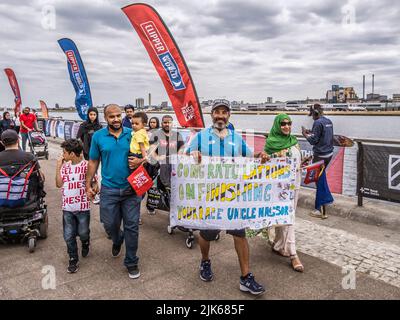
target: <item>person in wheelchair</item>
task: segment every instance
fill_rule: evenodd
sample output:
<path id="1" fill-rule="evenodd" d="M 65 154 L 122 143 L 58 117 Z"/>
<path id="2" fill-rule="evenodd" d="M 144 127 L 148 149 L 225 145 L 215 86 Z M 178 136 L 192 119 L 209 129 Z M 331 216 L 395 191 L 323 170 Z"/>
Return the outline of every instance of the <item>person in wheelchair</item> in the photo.
<path id="1" fill-rule="evenodd" d="M 6 149 L 0 153 L 0 238 L 4 243 L 8 240 L 28 240 L 29 251 L 33 252 L 36 245 L 36 241 L 37 237 L 45 238 L 47 235 L 47 209 L 44 200 L 45 195 L 44 188 L 44 176 L 40 169 L 38 161 L 32 154 L 19 149 L 19 140 L 18 135 L 15 130 L 7 129 L 1 135 L 1 142 Z"/>
<path id="2" fill-rule="evenodd" d="M 19 139 L 18 134 L 15 130 L 7 129 L 1 135 L 1 142 L 5 149 L 4 151 L 0 153 L 0 167 L 7 166 L 25 165 L 33 161 L 37 162 L 36 163 L 36 168 L 39 172 L 44 182 L 45 178 L 43 174 L 40 170 L 39 164 L 36 160 L 35 156 L 31 153 L 23 151 L 19 147 Z"/>

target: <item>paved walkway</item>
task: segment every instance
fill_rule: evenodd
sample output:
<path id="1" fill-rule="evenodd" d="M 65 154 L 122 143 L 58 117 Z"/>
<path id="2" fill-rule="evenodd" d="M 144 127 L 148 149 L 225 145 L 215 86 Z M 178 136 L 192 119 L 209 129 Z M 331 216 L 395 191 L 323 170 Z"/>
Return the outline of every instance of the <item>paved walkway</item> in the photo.
<path id="1" fill-rule="evenodd" d="M 0 299 L 400 299 L 400 237 L 397 232 L 334 217 L 324 220 L 312 220 L 302 208 L 298 211 L 296 232 L 300 257 L 306 269 L 303 275 L 292 271 L 288 259 L 273 254 L 264 240 L 259 237 L 250 240 L 251 268 L 259 282 L 264 283 L 268 291 L 258 298 L 239 292 L 239 268 L 231 237 L 222 232 L 220 241 L 212 243 L 211 256 L 215 278 L 212 283 L 203 283 L 198 276 L 200 254 L 197 242 L 192 250 L 185 248 L 185 233 L 177 231 L 173 236 L 167 233 L 168 218 L 166 213 L 159 212 L 154 216 L 142 214 L 144 223 L 141 227 L 139 249 L 141 277 L 136 280 L 129 279 L 123 264 L 123 255 L 115 259 L 111 257 L 111 242 L 107 239 L 99 221 L 98 206 L 93 207 L 91 226 L 92 247 L 90 257 L 81 260 L 80 270 L 75 274 L 67 274 L 66 269 L 68 259 L 62 235 L 62 224 L 60 204 L 60 191 L 54 187 L 55 158 L 59 147 L 51 145 L 51 160 L 40 162 L 47 178 L 46 187 L 49 212 L 49 238 L 39 241 L 35 254 L 29 254 L 26 247 L 18 244 L 0 246 Z M 55 271 L 55 289 L 42 289 L 49 284 L 48 277 Z M 352 278 L 352 266 L 357 270 L 355 283 Z"/>

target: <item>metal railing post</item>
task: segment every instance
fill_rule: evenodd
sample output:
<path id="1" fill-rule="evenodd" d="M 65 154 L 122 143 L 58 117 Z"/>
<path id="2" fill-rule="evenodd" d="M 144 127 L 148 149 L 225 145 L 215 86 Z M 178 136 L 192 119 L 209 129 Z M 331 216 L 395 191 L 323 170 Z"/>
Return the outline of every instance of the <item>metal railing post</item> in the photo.
<path id="1" fill-rule="evenodd" d="M 361 141 L 357 141 L 358 150 L 357 155 L 357 190 L 358 202 L 358 206 L 363 206 L 363 189 L 364 169 L 364 158 L 363 145 Z"/>

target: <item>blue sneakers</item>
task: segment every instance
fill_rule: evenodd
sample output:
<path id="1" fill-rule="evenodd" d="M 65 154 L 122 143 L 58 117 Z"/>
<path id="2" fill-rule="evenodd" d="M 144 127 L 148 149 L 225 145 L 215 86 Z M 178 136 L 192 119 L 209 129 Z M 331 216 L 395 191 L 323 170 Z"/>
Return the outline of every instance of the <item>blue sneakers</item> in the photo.
<path id="1" fill-rule="evenodd" d="M 214 280 L 213 279 L 213 274 L 211 268 L 211 264 L 210 260 L 204 260 L 206 261 L 202 261 L 200 267 L 200 278 L 202 281 L 206 281 L 206 282 Z"/>
<path id="2" fill-rule="evenodd" d="M 258 295 L 264 293 L 265 291 L 264 287 L 256 282 L 252 273 L 250 273 L 245 277 L 240 276 L 240 290 L 244 292 L 249 292 L 254 295 Z"/>

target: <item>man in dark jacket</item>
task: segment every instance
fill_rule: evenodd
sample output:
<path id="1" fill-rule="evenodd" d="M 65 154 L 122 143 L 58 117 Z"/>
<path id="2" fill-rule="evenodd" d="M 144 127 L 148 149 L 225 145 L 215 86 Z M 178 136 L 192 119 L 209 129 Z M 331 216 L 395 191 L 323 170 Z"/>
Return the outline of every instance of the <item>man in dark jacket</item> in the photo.
<path id="1" fill-rule="evenodd" d="M 123 118 L 122 123 L 123 127 L 129 128 L 132 129 L 131 119 L 132 119 L 134 113 L 134 109 L 133 105 L 128 105 L 124 107 L 124 109 L 126 116 Z"/>
<path id="2" fill-rule="evenodd" d="M 302 134 L 313 147 L 313 163 L 324 161 L 325 168 L 327 168 L 332 158 L 333 154 L 334 146 L 333 147 L 334 141 L 333 125 L 331 121 L 323 115 L 323 110 L 321 104 L 315 104 L 311 106 L 309 116 L 312 116 L 314 121 L 312 131 L 308 130 L 302 127 Z M 310 214 L 315 217 L 326 218 L 325 211 L 325 206 L 322 206 L 321 211 L 317 210 L 314 211 Z"/>

